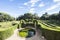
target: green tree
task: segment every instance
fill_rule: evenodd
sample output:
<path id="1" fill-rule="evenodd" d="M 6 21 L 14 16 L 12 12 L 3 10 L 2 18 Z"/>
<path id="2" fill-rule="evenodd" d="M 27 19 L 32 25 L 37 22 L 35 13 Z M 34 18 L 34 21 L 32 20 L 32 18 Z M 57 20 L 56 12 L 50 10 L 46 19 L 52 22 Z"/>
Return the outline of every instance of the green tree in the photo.
<path id="1" fill-rule="evenodd" d="M 14 17 L 11 16 L 6 13 L 2 12 L 0 12 L 0 19 L 1 23 L 3 21 L 10 21 L 14 20 Z"/>
<path id="2" fill-rule="evenodd" d="M 44 13 L 46 14 L 44 14 L 39 18 L 43 20 L 48 20 L 49 18 L 49 16 L 47 12 Z"/>
<path id="3" fill-rule="evenodd" d="M 37 14 L 27 13 L 25 13 L 25 14 L 18 17 L 17 20 L 26 19 L 38 19 L 39 18 Z"/>

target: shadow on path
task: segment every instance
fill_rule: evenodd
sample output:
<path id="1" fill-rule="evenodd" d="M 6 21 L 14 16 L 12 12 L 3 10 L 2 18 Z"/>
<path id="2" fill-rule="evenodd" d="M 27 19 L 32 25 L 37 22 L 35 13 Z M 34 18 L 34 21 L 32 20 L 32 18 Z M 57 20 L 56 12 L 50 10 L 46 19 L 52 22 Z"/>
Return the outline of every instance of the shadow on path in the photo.
<path id="1" fill-rule="evenodd" d="M 13 35 L 7 39 L 5 40 L 45 40 L 45 38 L 40 35 L 42 35 L 40 30 L 38 29 L 37 28 L 36 33 L 33 37 L 27 38 L 23 38 L 18 35 L 18 29 L 15 30 Z"/>
<path id="2" fill-rule="evenodd" d="M 28 40 L 46 40 L 42 35 L 41 31 L 38 29 L 37 28 L 36 33 L 33 37 L 27 38 L 25 39 Z"/>

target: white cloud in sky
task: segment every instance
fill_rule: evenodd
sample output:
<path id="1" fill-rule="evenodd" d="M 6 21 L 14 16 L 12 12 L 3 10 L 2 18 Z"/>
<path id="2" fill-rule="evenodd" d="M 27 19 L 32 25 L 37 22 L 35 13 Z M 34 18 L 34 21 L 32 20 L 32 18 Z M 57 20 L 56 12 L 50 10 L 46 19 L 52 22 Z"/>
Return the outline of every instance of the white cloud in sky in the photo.
<path id="1" fill-rule="evenodd" d="M 23 4 L 26 5 L 26 6 L 30 4 L 32 5 L 29 6 L 34 7 L 37 2 L 42 0 L 31 0 Z"/>
<path id="2" fill-rule="evenodd" d="M 58 8 L 56 7 L 60 7 L 60 3 L 58 3 L 46 9 L 46 11 L 48 11 Z"/>
<path id="3" fill-rule="evenodd" d="M 35 13 L 35 8 L 32 8 L 28 11 L 31 13 Z"/>
<path id="4" fill-rule="evenodd" d="M 45 14 L 43 13 L 47 12 L 51 13 L 50 14 L 58 12 L 53 10 L 59 7 L 60 7 L 60 3 L 58 3 L 54 5 L 49 7 L 49 8 L 46 9 L 40 12 L 41 13 Z M 49 12 L 52 11 L 52 13 Z M 42 15 L 40 14 L 39 14 L 40 16 Z"/>
<path id="5" fill-rule="evenodd" d="M 30 4 L 31 2 L 32 4 L 37 2 L 42 0 L 30 0 Z"/>
<path id="6" fill-rule="evenodd" d="M 29 3 L 25 3 L 23 4 L 27 6 L 28 4 Z"/>
<path id="7" fill-rule="evenodd" d="M 39 5 L 39 7 L 44 7 L 45 5 L 42 1 Z"/>
<path id="8" fill-rule="evenodd" d="M 40 13 L 43 13 L 48 12 L 52 10 L 54 14 L 55 13 L 58 12 L 53 10 L 59 7 L 60 7 L 60 3 L 58 3 L 46 9 L 41 11 Z M 39 13 L 39 15 L 40 15 L 40 14 Z"/>
<path id="9" fill-rule="evenodd" d="M 52 0 L 55 2 L 60 2 L 60 0 Z"/>
<path id="10" fill-rule="evenodd" d="M 30 0 L 29 3 L 31 3 L 31 7 L 34 7 L 37 2 L 42 0 Z"/>
<path id="11" fill-rule="evenodd" d="M 32 2 L 31 7 L 34 7 L 35 5 L 35 3 L 33 3 Z"/>

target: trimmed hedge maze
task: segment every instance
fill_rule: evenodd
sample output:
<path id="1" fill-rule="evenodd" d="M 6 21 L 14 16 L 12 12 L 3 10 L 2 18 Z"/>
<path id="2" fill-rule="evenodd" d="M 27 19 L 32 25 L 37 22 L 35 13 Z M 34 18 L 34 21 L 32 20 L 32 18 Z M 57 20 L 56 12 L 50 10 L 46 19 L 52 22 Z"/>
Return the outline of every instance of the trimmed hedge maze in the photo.
<path id="1" fill-rule="evenodd" d="M 19 25 L 17 27 L 17 23 L 12 23 L 12 26 L 11 26 L 7 28 L 2 28 L 1 25 L 0 26 L 1 27 L 0 30 L 0 40 L 4 40 L 9 37 L 13 34 L 15 29 L 18 28 L 18 29 L 22 27 L 23 28 L 25 28 L 27 26 L 33 26 L 34 28 L 35 22 L 38 29 L 41 29 L 42 33 L 42 37 L 43 36 L 48 40 L 60 40 L 60 27 L 55 25 L 48 22 L 47 22 L 40 20 L 34 20 L 36 19 L 32 20 L 30 19 L 26 19 L 24 20 L 20 20 Z"/>
<path id="2" fill-rule="evenodd" d="M 23 28 L 25 28 L 27 26 L 33 26 L 33 28 L 36 22 L 36 26 L 38 24 L 37 20 L 33 19 L 35 20 L 28 19 L 24 19 L 26 20 L 20 20 L 20 24 L 19 25 Z"/>
<path id="3" fill-rule="evenodd" d="M 0 28 L 0 40 L 4 40 L 9 37 L 14 33 L 14 31 L 17 27 L 17 25 L 12 25 L 11 27 L 5 28 Z"/>
<path id="4" fill-rule="evenodd" d="M 60 27 L 56 26 L 56 27 L 52 25 L 47 23 L 47 24 L 42 21 L 39 21 L 38 24 L 42 26 L 40 27 L 42 32 L 42 35 L 48 40 L 60 40 Z M 58 28 L 57 29 L 57 27 L 58 27 Z"/>
<path id="5" fill-rule="evenodd" d="M 37 28 L 40 29 L 41 29 L 42 33 L 42 37 L 43 36 L 48 40 L 60 40 L 60 27 L 56 25 L 52 24 L 51 23 L 40 20 L 31 20 L 25 19 L 27 20 L 20 20 L 20 25 L 23 29 L 26 25 L 25 24 L 31 25 L 30 24 L 34 27 L 35 26 L 33 26 L 36 21 Z"/>

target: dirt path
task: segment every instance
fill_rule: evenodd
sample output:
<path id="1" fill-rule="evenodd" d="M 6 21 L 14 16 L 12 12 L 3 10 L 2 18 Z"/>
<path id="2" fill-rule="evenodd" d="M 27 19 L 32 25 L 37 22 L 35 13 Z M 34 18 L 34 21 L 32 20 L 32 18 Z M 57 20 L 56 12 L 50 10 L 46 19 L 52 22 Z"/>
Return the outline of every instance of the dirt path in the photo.
<path id="1" fill-rule="evenodd" d="M 19 37 L 18 33 L 18 29 L 15 30 L 13 35 L 7 39 L 5 40 L 25 40 L 25 38 L 23 38 Z"/>
<path id="2" fill-rule="evenodd" d="M 7 39 L 5 40 L 46 40 L 41 36 L 40 31 L 36 30 L 36 35 L 30 38 L 23 38 L 18 35 L 18 29 L 15 30 L 13 35 Z"/>
<path id="3" fill-rule="evenodd" d="M 42 31 L 36 30 L 36 35 L 30 38 L 26 38 L 26 40 L 46 40 L 43 36 L 42 37 L 40 32 Z"/>

